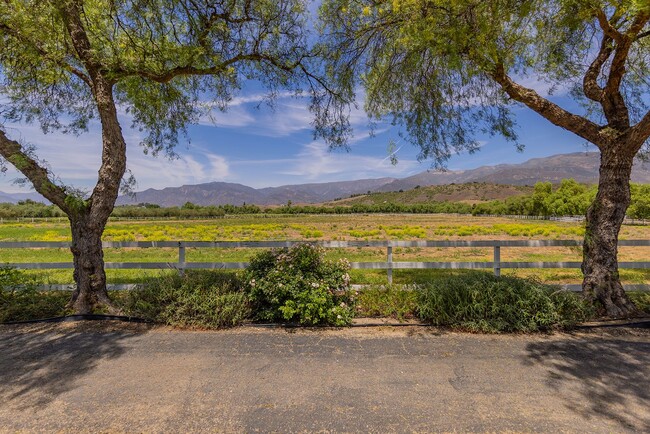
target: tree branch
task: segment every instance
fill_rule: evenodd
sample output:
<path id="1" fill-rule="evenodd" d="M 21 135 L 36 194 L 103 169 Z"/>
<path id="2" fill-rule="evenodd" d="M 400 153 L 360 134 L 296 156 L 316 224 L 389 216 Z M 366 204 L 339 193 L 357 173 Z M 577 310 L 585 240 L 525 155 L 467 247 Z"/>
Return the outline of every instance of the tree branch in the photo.
<path id="1" fill-rule="evenodd" d="M 636 125 L 632 127 L 631 132 L 631 141 L 636 144 L 638 144 L 638 148 L 640 148 L 650 136 L 650 110 Z"/>
<path id="2" fill-rule="evenodd" d="M 83 63 L 90 76 L 91 80 L 95 80 L 95 76 L 98 72 L 101 66 L 94 57 L 92 53 L 92 47 L 81 20 L 81 12 L 82 6 L 78 4 L 78 0 L 63 0 L 58 2 L 62 17 L 72 42 L 73 47 L 82 63 Z"/>
<path id="3" fill-rule="evenodd" d="M 505 72 L 504 67 L 502 63 L 498 63 L 490 75 L 512 99 L 522 103 L 542 116 L 554 124 L 574 133 L 599 147 L 604 143 L 605 138 L 601 134 L 601 127 L 587 119 L 569 112 L 541 96 L 533 90 L 520 85 L 512 80 Z"/>
<path id="4" fill-rule="evenodd" d="M 626 65 L 630 49 L 640 31 L 641 31 L 648 21 L 650 14 L 645 12 L 641 12 L 637 16 L 627 31 L 623 34 L 619 33 L 619 39 L 616 39 L 616 45 L 607 82 L 604 88 L 604 97 L 601 101 L 605 115 L 610 125 L 620 130 L 629 128 L 630 124 L 629 114 L 626 103 L 620 89 L 623 78 L 626 72 Z"/>
<path id="5" fill-rule="evenodd" d="M 596 17 L 602 30 L 603 30 L 604 34 L 619 44 L 622 42 L 624 36 L 613 26 L 611 24 L 604 11 L 599 8 L 596 12 Z"/>
<path id="6" fill-rule="evenodd" d="M 641 12 L 637 15 L 635 20 L 626 33 L 625 31 L 625 35 L 632 40 L 634 40 L 638 37 L 640 32 L 641 32 L 648 22 L 650 18 L 650 11 L 646 10 L 646 11 Z"/>
<path id="7" fill-rule="evenodd" d="M 25 176 L 31 181 L 36 191 L 67 213 L 68 207 L 65 202 L 67 195 L 63 188 L 55 184 L 50 180 L 48 171 L 23 150 L 22 146 L 16 141 L 9 139 L 6 135 L 4 131 L 0 130 L 0 154 Z"/>
<path id="8" fill-rule="evenodd" d="M 630 27 L 621 37 L 617 42 L 608 80 L 605 89 L 605 93 L 611 93 L 618 92 L 624 75 L 626 71 L 625 67 L 630 49 L 638 34 L 649 20 L 650 14 L 644 13 L 640 13 L 636 18 L 634 22 Z"/>
<path id="9" fill-rule="evenodd" d="M 41 47 L 35 42 L 25 37 L 20 33 L 5 24 L 0 24 L 0 29 L 10 35 L 32 48 L 45 59 L 52 62 L 76 76 L 90 86 L 90 79 L 83 71 L 71 65 L 64 61 L 53 56 Z"/>
<path id="10" fill-rule="evenodd" d="M 104 76 L 100 62 L 93 53 L 89 37 L 82 21 L 83 6 L 79 0 L 60 0 L 61 14 L 75 50 L 79 58 L 84 65 L 91 79 L 91 88 L 96 104 L 102 127 L 102 160 L 98 175 L 98 180 L 89 199 L 90 219 L 99 224 L 103 225 L 113 209 L 118 196 L 120 183 L 126 169 L 126 145 L 118 119 L 115 102 L 113 96 L 113 81 Z"/>
<path id="11" fill-rule="evenodd" d="M 133 76 L 138 76 L 160 83 L 167 83 L 177 76 L 186 75 L 211 75 L 224 72 L 229 66 L 241 61 L 257 61 L 266 62 L 280 69 L 288 72 L 292 71 L 302 63 L 299 61 L 289 64 L 284 64 L 278 61 L 275 57 L 257 53 L 244 54 L 240 53 L 231 58 L 211 67 L 204 68 L 200 68 L 189 65 L 174 67 L 164 72 L 158 73 L 153 72 L 142 69 L 121 69 L 113 71 L 111 77 L 115 79 L 120 79 Z"/>
<path id="12" fill-rule="evenodd" d="M 583 89 L 586 96 L 590 99 L 596 102 L 602 102 L 604 89 L 598 84 L 598 78 L 601 72 L 603 66 L 613 51 L 612 40 L 609 36 L 605 35 L 604 34 L 598 54 L 589 67 L 585 74 L 583 81 Z"/>

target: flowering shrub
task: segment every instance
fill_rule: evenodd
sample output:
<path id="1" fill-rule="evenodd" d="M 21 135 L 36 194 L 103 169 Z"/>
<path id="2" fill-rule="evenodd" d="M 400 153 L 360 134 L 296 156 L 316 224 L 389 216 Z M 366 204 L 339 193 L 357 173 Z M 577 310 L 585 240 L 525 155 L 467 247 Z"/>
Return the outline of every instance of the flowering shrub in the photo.
<path id="1" fill-rule="evenodd" d="M 309 244 L 299 244 L 290 248 L 276 249 L 263 252 L 253 257 L 244 275 L 247 291 L 258 320 L 278 322 L 298 322 L 304 325 L 327 324 L 341 326 L 350 324 L 354 313 L 353 298 L 349 288 L 349 264 L 347 260 L 333 261 L 325 260 L 323 249 Z"/>

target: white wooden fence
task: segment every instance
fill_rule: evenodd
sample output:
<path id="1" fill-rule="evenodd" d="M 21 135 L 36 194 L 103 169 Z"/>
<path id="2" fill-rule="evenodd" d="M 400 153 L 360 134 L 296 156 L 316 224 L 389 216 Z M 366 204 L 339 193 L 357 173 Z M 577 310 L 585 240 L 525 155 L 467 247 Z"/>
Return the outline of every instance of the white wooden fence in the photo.
<path id="1" fill-rule="evenodd" d="M 466 240 L 443 241 L 439 240 L 392 241 L 315 241 L 309 243 L 327 248 L 349 248 L 370 247 L 386 249 L 386 261 L 376 262 L 350 262 L 352 269 L 386 269 L 388 282 L 392 283 L 393 269 L 492 269 L 495 275 L 499 276 L 502 269 L 539 268 L 580 268 L 582 262 L 517 262 L 501 261 L 501 248 L 512 248 L 576 247 L 582 245 L 582 240 Z M 148 242 L 103 242 L 103 248 L 178 248 L 178 258 L 177 262 L 105 262 L 105 269 L 175 269 L 180 271 L 188 269 L 241 269 L 247 266 L 248 262 L 186 262 L 186 248 L 274 248 L 289 247 L 306 241 L 243 241 L 239 242 L 227 241 L 204 242 L 196 241 L 150 241 Z M 393 260 L 393 249 L 398 247 L 437 248 L 493 248 L 492 261 L 476 262 L 397 262 Z M 73 269 L 73 262 L 48 262 L 10 263 L 2 261 L 2 249 L 13 249 L 70 248 L 70 242 L 0 242 L 0 266 L 8 266 L 21 269 Z M 619 269 L 650 269 L 650 261 L 642 262 L 619 262 Z M 650 240 L 619 240 L 619 246 L 632 247 L 650 247 Z M 650 285 L 630 285 L 625 289 L 650 290 Z M 568 285 L 569 289 L 576 289 L 578 285 Z"/>

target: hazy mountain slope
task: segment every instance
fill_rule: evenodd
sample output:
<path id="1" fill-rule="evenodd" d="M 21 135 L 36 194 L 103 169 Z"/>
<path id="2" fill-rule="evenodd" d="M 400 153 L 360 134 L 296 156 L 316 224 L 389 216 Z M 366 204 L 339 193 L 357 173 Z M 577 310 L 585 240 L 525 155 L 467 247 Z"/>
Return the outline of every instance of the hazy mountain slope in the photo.
<path id="1" fill-rule="evenodd" d="M 135 198 L 122 197 L 118 198 L 118 204 L 155 203 L 164 206 L 179 206 L 187 202 L 203 205 L 213 205 L 228 204 L 240 205 L 244 203 L 262 205 L 285 204 L 290 200 L 295 204 L 304 203 L 320 203 L 372 191 L 388 192 L 413 189 L 418 185 L 422 187 L 434 185 L 463 184 L 475 182 L 493 184 L 522 185 L 533 185 L 539 181 L 548 181 L 556 183 L 565 178 L 573 178 L 582 183 L 597 183 L 599 154 L 579 152 L 532 159 L 520 164 L 502 164 L 494 166 L 485 166 L 470 170 L 439 172 L 424 172 L 402 179 L 386 178 L 324 183 L 316 183 L 289 185 L 256 189 L 240 184 L 221 182 L 165 188 L 161 190 L 151 189 L 137 193 Z M 650 164 L 636 163 L 632 175 L 632 182 L 650 183 Z M 470 197 L 463 200 L 481 200 Z"/>
<path id="2" fill-rule="evenodd" d="M 564 179 L 572 178 L 581 183 L 597 183 L 598 177 L 599 153 L 594 152 L 586 153 L 579 153 L 561 154 L 543 158 L 534 158 L 520 164 L 505 164 L 493 166 L 483 166 L 475 169 L 460 171 L 436 172 L 423 172 L 382 186 L 378 191 L 394 191 L 411 189 L 418 185 L 423 186 L 456 183 L 481 182 L 515 185 L 533 185 L 539 181 L 548 181 L 556 183 Z M 631 181 L 641 183 L 650 183 L 650 164 L 642 164 L 638 161 L 634 167 Z"/>
<path id="3" fill-rule="evenodd" d="M 244 203 L 261 205 L 286 204 L 289 200 L 295 203 L 316 203 L 374 190 L 384 184 L 394 181 L 394 177 L 364 180 L 311 184 L 290 185 L 257 189 L 240 184 L 220 182 L 215 182 L 196 185 L 187 185 L 175 188 L 171 187 L 160 190 L 150 189 L 136 193 L 135 198 L 123 197 L 118 198 L 118 205 L 124 204 L 153 203 L 163 206 L 179 206 L 189 202 L 200 205 L 218 205 L 229 204 L 240 205 Z"/>
<path id="4" fill-rule="evenodd" d="M 240 205 L 244 203 L 260 203 L 264 201 L 264 195 L 260 194 L 256 189 L 241 184 L 221 182 L 212 182 L 208 183 L 195 185 L 184 185 L 180 187 L 168 187 L 161 190 L 151 189 L 136 193 L 135 197 L 128 197 L 122 196 L 118 198 L 117 204 L 151 203 L 163 206 L 180 206 L 188 202 L 200 205 L 209 205 L 232 204 Z"/>
<path id="5" fill-rule="evenodd" d="M 36 202 L 49 203 L 46 199 L 37 192 L 19 193 L 6 193 L 0 191 L 0 203 L 17 203 L 23 200 L 32 200 Z"/>
<path id="6" fill-rule="evenodd" d="M 353 194 L 365 193 L 368 191 L 374 191 L 384 185 L 396 181 L 396 178 L 380 178 L 378 179 L 366 179 L 360 180 L 325 183 L 316 183 L 292 185 L 265 188 L 258 190 L 261 193 L 265 194 L 267 198 L 267 204 L 275 204 L 286 203 L 288 199 L 295 203 L 313 203 L 348 197 Z"/>

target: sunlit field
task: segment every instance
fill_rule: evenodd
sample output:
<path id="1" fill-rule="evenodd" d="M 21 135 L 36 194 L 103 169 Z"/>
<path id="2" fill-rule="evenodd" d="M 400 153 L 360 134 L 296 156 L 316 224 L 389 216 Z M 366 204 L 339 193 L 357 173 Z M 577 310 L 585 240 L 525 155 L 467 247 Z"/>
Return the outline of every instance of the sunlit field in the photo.
<path id="1" fill-rule="evenodd" d="M 111 221 L 104 234 L 104 241 L 209 241 L 330 240 L 460 240 L 581 239 L 584 233 L 583 223 L 449 215 L 411 215 L 407 214 L 373 215 L 270 215 L 235 216 L 209 220 Z M 110 283 L 136 282 L 149 275 L 172 271 L 173 264 L 178 261 L 178 250 L 169 248 L 111 248 L 105 250 L 105 261 L 110 262 L 170 262 L 170 271 L 142 270 L 106 270 Z M 37 221 L 25 223 L 0 223 L 0 241 L 70 241 L 70 230 L 64 221 Z M 492 261 L 492 248 L 394 248 L 393 261 Z M 580 247 L 513 248 L 501 247 L 501 261 L 581 261 Z M 1 249 L 0 264 L 11 262 L 71 262 L 71 255 L 68 249 Z M 258 249 L 217 249 L 187 248 L 186 262 L 234 262 L 247 261 Z M 548 283 L 579 283 L 581 274 L 578 269 L 526 269 L 520 270 L 502 270 L 503 275 L 535 276 Z M 351 248 L 347 249 L 327 249 L 330 258 L 346 258 L 351 261 L 386 261 L 386 250 L 382 248 Z M 441 273 L 464 272 L 443 270 L 393 270 L 394 283 L 417 283 L 426 281 Z M 72 283 L 72 270 L 39 270 L 28 272 L 46 283 Z M 386 283 L 386 270 L 352 270 L 353 283 Z M 619 253 L 619 261 L 644 261 L 650 259 L 650 247 L 622 247 Z M 650 239 L 650 226 L 623 226 L 620 239 Z M 621 277 L 625 283 L 650 283 L 650 270 L 621 270 Z"/>

